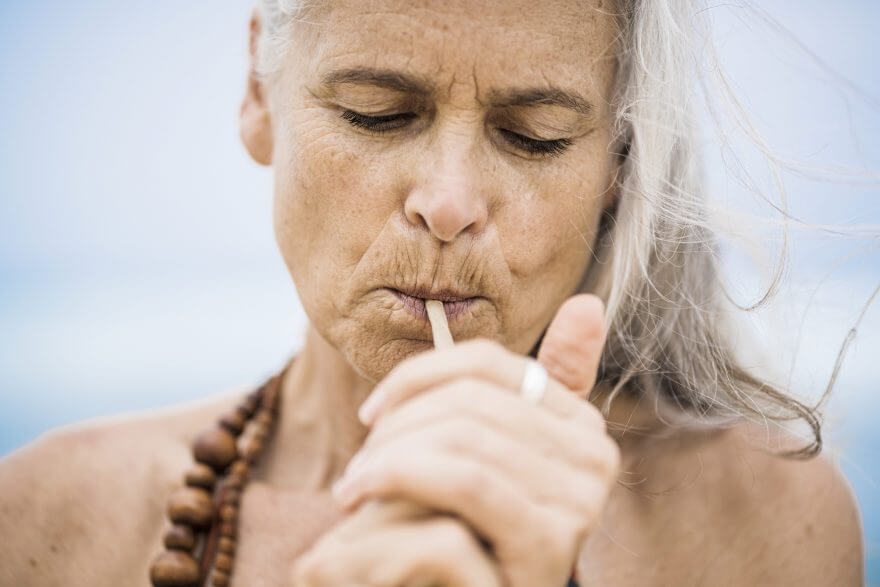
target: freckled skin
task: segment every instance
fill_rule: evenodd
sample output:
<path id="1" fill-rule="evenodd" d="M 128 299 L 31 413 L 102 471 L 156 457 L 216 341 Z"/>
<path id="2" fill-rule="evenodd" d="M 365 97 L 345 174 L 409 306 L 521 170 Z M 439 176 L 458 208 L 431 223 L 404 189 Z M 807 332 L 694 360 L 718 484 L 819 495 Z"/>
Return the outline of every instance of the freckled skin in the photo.
<path id="1" fill-rule="evenodd" d="M 428 285 L 462 290 L 486 297 L 467 319 L 451 324 L 455 338 L 490 337 L 523 354 L 530 350 L 562 301 L 575 292 L 590 260 L 590 247 L 613 174 L 614 158 L 609 154 L 610 120 L 607 101 L 615 65 L 609 51 L 614 32 L 610 17 L 597 14 L 587 2 L 564 2 L 545 7 L 531 2 L 337 2 L 315 11 L 292 31 L 297 42 L 268 86 L 274 144 L 273 159 L 276 181 L 275 229 L 278 243 L 312 324 L 361 375 L 376 382 L 404 357 L 431 347 L 428 326 L 412 319 L 396 298 L 376 288 Z M 322 76 L 333 70 L 373 66 L 427 79 L 436 91 L 424 98 L 412 127 L 380 135 L 354 127 L 339 115 L 343 108 L 370 113 L 407 111 L 400 103 L 405 96 L 382 88 L 348 85 L 332 93 L 321 87 Z M 499 129 L 514 125 L 513 117 L 492 105 L 491 93 L 518 86 L 555 86 L 575 89 L 596 105 L 595 116 L 587 122 L 560 106 L 519 108 L 515 128 L 540 139 L 572 138 L 572 144 L 559 156 L 530 157 L 499 138 Z M 572 27 L 573 18 L 590 26 Z"/>
<path id="2" fill-rule="evenodd" d="M 354 412 L 372 386 L 404 357 L 429 347 L 429 325 L 416 323 L 381 286 L 457 288 L 486 297 L 467 319 L 451 323 L 455 338 L 490 337 L 523 354 L 533 346 L 560 303 L 578 288 L 602 208 L 613 203 L 608 96 L 614 74 L 610 3 L 561 0 L 406 0 L 324 1 L 291 30 L 295 41 L 276 75 L 261 83 L 251 80 L 242 110 L 242 137 L 254 160 L 273 166 L 275 177 L 275 230 L 278 244 L 312 324 L 285 386 L 277 431 L 243 497 L 233 584 L 255 587 L 289 585 L 293 561 L 341 518 L 329 489 L 367 434 Z M 782 446 L 763 429 L 744 425 L 728 430 L 649 436 L 622 446 L 622 476 L 578 560 L 581 585 L 856 585 L 863 584 L 860 518 L 845 480 L 828 460 L 782 461 L 765 452 Z M 191 462 L 192 440 L 236 405 L 241 393 L 187 406 L 54 431 L 0 461 L 0 585 L 143 585 L 166 528 L 165 501 Z M 432 84 L 432 93 L 415 99 L 374 87 L 323 88 L 322 75 L 339 68 L 364 66 L 406 72 Z M 580 118 L 560 106 L 498 108 L 495 92 L 521 85 L 573 89 L 594 105 L 590 116 Z M 376 115 L 417 112 L 409 127 L 381 135 L 358 129 L 340 115 L 346 108 Z M 555 157 L 530 156 L 510 142 L 501 129 L 543 140 L 571 138 L 571 145 Z M 608 419 L 619 425 L 639 424 L 636 407 L 621 405 Z"/>

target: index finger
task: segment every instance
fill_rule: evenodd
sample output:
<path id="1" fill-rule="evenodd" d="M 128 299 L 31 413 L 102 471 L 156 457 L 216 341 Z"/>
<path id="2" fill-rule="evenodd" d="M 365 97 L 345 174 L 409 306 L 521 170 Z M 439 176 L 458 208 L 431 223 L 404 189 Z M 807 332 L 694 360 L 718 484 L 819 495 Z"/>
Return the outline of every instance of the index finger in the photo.
<path id="1" fill-rule="evenodd" d="M 359 410 L 359 417 L 364 424 L 371 425 L 385 412 L 397 405 L 422 392 L 457 379 L 466 377 L 487 380 L 518 395 L 528 359 L 512 352 L 495 342 L 484 339 L 474 339 L 456 345 L 452 347 L 420 354 L 401 363 L 377 386 Z M 571 418 L 589 404 L 560 383 L 551 377 L 539 406 L 563 418 Z"/>

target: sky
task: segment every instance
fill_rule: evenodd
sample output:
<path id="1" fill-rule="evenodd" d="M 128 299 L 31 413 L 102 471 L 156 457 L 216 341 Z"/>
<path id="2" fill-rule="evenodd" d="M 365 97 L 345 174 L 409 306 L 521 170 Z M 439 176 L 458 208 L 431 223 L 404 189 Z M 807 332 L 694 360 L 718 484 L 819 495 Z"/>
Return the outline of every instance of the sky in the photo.
<path id="1" fill-rule="evenodd" d="M 0 315 L 0 456 L 53 427 L 89 418 L 164 406 L 256 383 L 277 369 L 301 344 L 306 319 L 274 243 L 271 227 L 271 174 L 249 160 L 238 139 L 237 112 L 245 78 L 248 2 L 181 3 L 168 0 L 123 5 L 105 0 L 0 4 Z M 770 150 L 781 160 L 798 163 L 802 173 L 783 172 L 791 213 L 804 223 L 791 226 L 791 260 L 783 288 L 770 307 L 749 316 L 749 326 L 757 335 L 756 352 L 799 393 L 814 398 L 824 389 L 838 349 L 880 279 L 878 174 L 880 170 L 880 72 L 871 62 L 880 50 L 874 28 L 880 20 L 880 3 L 854 0 L 834 3 L 805 0 L 794 10 L 783 0 L 762 0 L 759 10 L 736 2 L 712 5 L 713 39 L 730 83 Z M 876 424 L 880 346 L 880 309 L 877 303 L 866 312 L 829 403 L 826 424 L 828 447 L 853 484 L 865 519 L 871 581 L 880 584 L 880 433 Z M 723 137 L 714 132 L 713 119 L 706 115 L 699 142 L 714 203 L 767 220 L 758 249 L 769 260 L 779 243 L 778 214 L 738 182 L 735 151 L 762 189 L 771 186 L 761 155 L 728 116 L 720 119 Z M 731 294 L 743 304 L 756 299 L 767 276 L 750 264 L 743 247 L 731 238 L 724 248 Z"/>

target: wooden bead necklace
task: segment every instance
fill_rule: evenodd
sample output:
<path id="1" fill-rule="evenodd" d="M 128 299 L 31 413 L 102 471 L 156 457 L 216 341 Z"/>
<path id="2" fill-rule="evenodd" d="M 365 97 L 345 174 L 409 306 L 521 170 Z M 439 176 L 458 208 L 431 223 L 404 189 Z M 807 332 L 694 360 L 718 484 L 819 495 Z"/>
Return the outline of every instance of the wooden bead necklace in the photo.
<path id="1" fill-rule="evenodd" d="M 184 486 L 173 493 L 169 499 L 167 513 L 172 526 L 164 536 L 165 550 L 154 559 L 150 567 L 150 579 L 153 587 L 200 587 L 210 582 L 211 587 L 226 587 L 230 584 L 236 547 L 241 496 L 252 470 L 271 438 L 279 408 L 281 382 L 293 363 L 293 358 L 281 372 L 271 378 L 258 389 L 248 394 L 234 410 L 220 418 L 217 426 L 199 435 L 193 445 L 194 465 L 184 474 Z M 575 571 L 566 587 L 578 587 Z"/>
<path id="2" fill-rule="evenodd" d="M 240 499 L 252 470 L 270 440 L 278 411 L 281 383 L 285 374 L 293 363 L 292 359 L 280 373 L 271 378 L 257 390 L 248 394 L 234 410 L 220 418 L 217 426 L 199 435 L 193 445 L 194 464 L 184 475 L 184 486 L 173 493 L 169 499 L 167 513 L 172 525 L 164 537 L 165 550 L 154 559 L 150 568 L 150 579 L 153 587 L 199 587 L 209 581 L 213 587 L 228 587 L 231 578 L 237 539 Z"/>

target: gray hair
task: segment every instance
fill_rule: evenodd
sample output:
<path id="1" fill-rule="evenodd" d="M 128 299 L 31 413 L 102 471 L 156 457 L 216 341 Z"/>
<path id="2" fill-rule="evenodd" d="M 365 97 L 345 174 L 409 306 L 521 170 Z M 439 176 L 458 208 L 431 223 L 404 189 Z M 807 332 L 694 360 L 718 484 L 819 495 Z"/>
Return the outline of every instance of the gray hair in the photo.
<path id="1" fill-rule="evenodd" d="M 671 426 L 723 427 L 747 419 L 781 423 L 797 420 L 807 423 L 812 437 L 802 448 L 781 454 L 807 458 L 819 453 L 822 445 L 819 404 L 811 407 L 746 370 L 737 358 L 724 321 L 728 300 L 722 278 L 714 228 L 708 217 L 708 201 L 701 183 L 699 160 L 691 137 L 697 41 L 706 42 L 708 27 L 693 0 L 618 0 L 618 73 L 613 97 L 614 141 L 610 147 L 623 158 L 617 181 L 619 197 L 615 208 L 604 215 L 594 249 L 595 257 L 582 288 L 598 295 L 605 301 L 607 337 L 598 380 L 612 389 L 603 406 L 606 413 L 617 394 L 626 393 L 651 401 L 659 418 Z M 291 39 L 288 24 L 304 10 L 303 0 L 259 0 L 264 29 L 258 48 L 259 72 L 269 73 Z M 769 298 L 780 277 L 782 264 L 762 302 Z"/>

